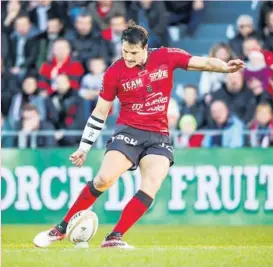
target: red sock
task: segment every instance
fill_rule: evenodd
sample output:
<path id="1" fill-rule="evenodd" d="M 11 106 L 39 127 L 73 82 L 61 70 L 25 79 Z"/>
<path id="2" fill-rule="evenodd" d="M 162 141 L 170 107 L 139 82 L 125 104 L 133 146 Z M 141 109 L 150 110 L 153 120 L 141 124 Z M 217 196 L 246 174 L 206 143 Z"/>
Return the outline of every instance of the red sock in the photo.
<path id="1" fill-rule="evenodd" d="M 89 208 L 96 200 L 101 194 L 103 192 L 101 192 L 94 188 L 93 181 L 90 182 L 88 182 L 86 186 L 83 189 L 73 205 L 70 209 L 66 215 L 64 219 L 64 222 L 68 223 L 72 216 L 78 212 L 82 210 L 85 210 Z"/>
<path id="2" fill-rule="evenodd" d="M 145 193 L 143 191 L 139 190 L 136 194 L 127 204 L 124 209 L 122 213 L 119 221 L 113 230 L 113 232 L 118 232 L 122 234 L 122 235 L 133 225 L 138 221 L 149 208 L 152 203 L 153 199 Z"/>

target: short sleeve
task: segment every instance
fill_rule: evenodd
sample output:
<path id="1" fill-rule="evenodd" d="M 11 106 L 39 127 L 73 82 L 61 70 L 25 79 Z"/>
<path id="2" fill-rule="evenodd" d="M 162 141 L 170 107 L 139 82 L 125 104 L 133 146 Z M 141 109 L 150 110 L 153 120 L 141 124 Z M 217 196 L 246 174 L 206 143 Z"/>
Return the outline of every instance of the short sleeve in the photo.
<path id="1" fill-rule="evenodd" d="M 115 98 L 117 94 L 117 87 L 118 89 L 116 75 L 114 75 L 113 69 L 110 67 L 105 73 L 103 77 L 102 85 L 100 93 L 100 97 L 107 101 L 113 101 Z"/>
<path id="2" fill-rule="evenodd" d="M 190 58 L 192 57 L 192 55 L 184 50 L 183 50 L 179 48 L 167 48 L 167 51 L 170 63 L 173 68 L 181 68 L 186 70 L 188 66 Z"/>

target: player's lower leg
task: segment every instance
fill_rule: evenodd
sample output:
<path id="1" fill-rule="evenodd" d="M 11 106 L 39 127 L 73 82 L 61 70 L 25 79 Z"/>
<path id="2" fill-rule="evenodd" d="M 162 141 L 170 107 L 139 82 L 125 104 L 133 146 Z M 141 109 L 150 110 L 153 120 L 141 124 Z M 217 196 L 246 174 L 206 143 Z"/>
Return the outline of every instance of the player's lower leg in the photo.
<path id="1" fill-rule="evenodd" d="M 49 246 L 52 242 L 56 241 L 61 240 L 65 237 L 66 231 L 67 226 L 69 221 L 73 215 L 82 210 L 85 210 L 89 208 L 97 199 L 102 193 L 102 191 L 97 190 L 94 185 L 94 184 L 93 180 L 87 183 L 87 184 L 83 189 L 77 199 L 64 218 L 62 222 L 51 229 L 40 233 L 35 237 L 33 243 L 34 241 L 35 246 L 40 247 L 45 247 Z"/>
<path id="2" fill-rule="evenodd" d="M 122 236 L 142 217 L 149 208 L 153 201 L 153 198 L 151 197 L 143 191 L 139 190 L 131 200 L 126 205 L 117 224 L 113 230 L 106 238 L 103 242 L 101 247 L 110 247 L 131 248 L 128 244 L 122 240 Z"/>

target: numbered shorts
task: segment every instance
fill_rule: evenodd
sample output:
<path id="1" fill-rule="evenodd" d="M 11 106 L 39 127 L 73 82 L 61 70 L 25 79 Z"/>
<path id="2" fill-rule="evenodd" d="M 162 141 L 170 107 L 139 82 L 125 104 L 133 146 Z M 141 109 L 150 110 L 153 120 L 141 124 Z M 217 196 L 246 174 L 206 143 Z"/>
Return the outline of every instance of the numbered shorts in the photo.
<path id="1" fill-rule="evenodd" d="M 106 146 L 106 153 L 111 150 L 115 150 L 119 151 L 125 155 L 134 165 L 129 170 L 135 170 L 138 166 L 141 159 L 145 156 L 151 154 L 160 155 L 164 156 L 168 158 L 170 162 L 170 166 L 174 163 L 173 152 L 173 148 L 170 141 L 169 137 L 159 133 L 141 130 L 127 126 L 122 125 L 118 127 L 118 128 L 114 134 L 109 140 Z"/>

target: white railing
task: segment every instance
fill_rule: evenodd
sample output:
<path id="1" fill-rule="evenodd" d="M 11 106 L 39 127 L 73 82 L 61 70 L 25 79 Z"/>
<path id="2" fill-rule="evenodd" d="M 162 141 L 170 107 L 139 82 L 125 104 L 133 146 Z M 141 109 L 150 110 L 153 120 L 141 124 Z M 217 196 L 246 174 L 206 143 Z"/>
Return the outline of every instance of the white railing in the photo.
<path id="1" fill-rule="evenodd" d="M 25 148 L 27 143 L 26 140 L 30 137 L 30 148 L 34 149 L 37 148 L 37 136 L 54 136 L 57 131 L 47 130 L 43 130 L 41 131 L 35 131 L 28 133 L 21 131 L 1 131 L 1 141 L 3 137 L 13 137 L 18 138 L 16 144 L 17 142 L 19 148 Z M 95 147 L 100 149 L 105 147 L 105 143 L 107 139 L 111 137 L 114 132 L 114 130 L 105 129 L 98 138 L 94 146 Z M 174 147 L 177 148 L 182 147 L 179 141 L 183 132 L 175 130 L 170 132 L 172 139 Z M 199 134 L 213 136 L 218 135 L 224 132 L 223 130 L 204 130 L 200 131 L 196 131 L 194 134 Z M 245 130 L 243 133 L 244 136 L 248 136 L 250 138 L 248 139 L 255 138 L 258 134 L 262 134 L 266 132 L 264 131 Z M 82 134 L 82 130 L 69 130 L 67 131 L 63 131 L 65 136 L 75 136 L 80 138 Z"/>

